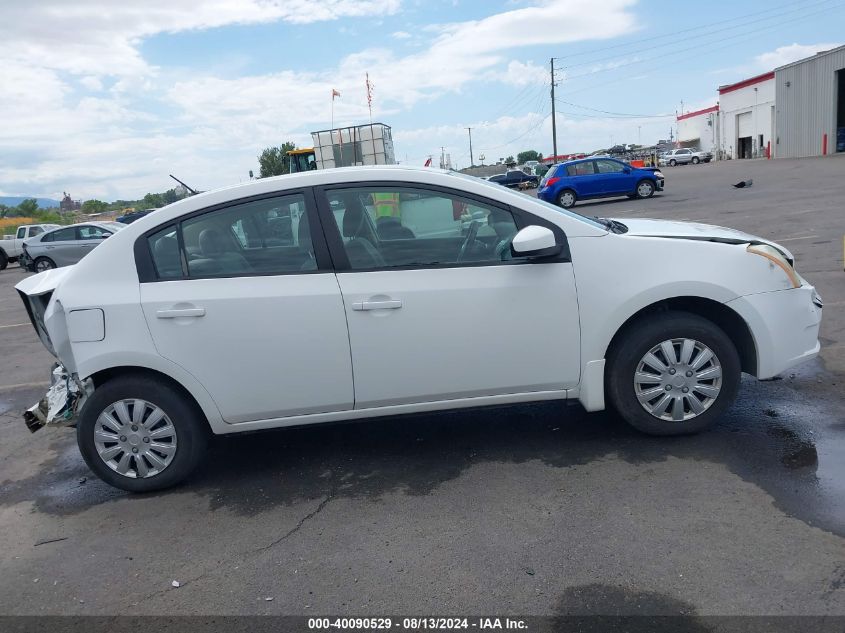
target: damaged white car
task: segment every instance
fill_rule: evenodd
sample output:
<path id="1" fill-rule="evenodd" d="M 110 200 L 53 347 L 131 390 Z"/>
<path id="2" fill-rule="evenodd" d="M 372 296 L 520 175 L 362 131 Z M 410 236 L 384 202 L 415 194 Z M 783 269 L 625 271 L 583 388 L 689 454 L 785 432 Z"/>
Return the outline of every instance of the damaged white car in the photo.
<path id="1" fill-rule="evenodd" d="M 75 424 L 80 451 L 93 472 L 110 484 L 133 492 L 160 489 L 184 480 L 200 460 L 209 435 L 484 405 L 575 398 L 590 412 L 610 405 L 638 430 L 657 435 L 693 433 L 712 424 L 736 397 L 741 371 L 765 379 L 817 355 L 822 303 L 814 288 L 797 274 L 790 251 L 760 238 L 720 227 L 653 220 L 606 220 L 579 215 L 474 178 L 428 169 L 373 167 L 304 172 L 200 194 L 168 206 L 118 232 L 75 266 L 33 276 L 17 286 L 42 342 L 59 359 L 50 393 L 26 415 L 30 426 Z"/>

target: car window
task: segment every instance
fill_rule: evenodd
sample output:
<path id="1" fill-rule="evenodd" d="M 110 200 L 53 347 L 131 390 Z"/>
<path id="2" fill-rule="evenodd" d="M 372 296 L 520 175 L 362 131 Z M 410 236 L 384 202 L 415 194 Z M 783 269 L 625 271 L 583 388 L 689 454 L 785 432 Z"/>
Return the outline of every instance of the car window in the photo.
<path id="1" fill-rule="evenodd" d="M 40 234 L 44 232 L 44 228 L 37 226 L 35 226 L 30 228 L 30 236 L 35 236 Z"/>
<path id="2" fill-rule="evenodd" d="M 567 166 L 567 174 L 570 176 L 578 176 L 595 174 L 594 173 L 593 161 L 584 161 L 586 162 L 577 163 Z"/>
<path id="3" fill-rule="evenodd" d="M 42 242 L 77 241 L 77 239 L 75 227 L 68 227 L 70 228 L 61 229 L 45 234 L 41 239 Z"/>
<path id="4" fill-rule="evenodd" d="M 26 229 L 24 228 L 20 228 L 17 232 L 17 236 L 15 236 L 19 239 L 24 238 L 26 233 Z M 35 234 L 33 231 L 33 235 Z"/>
<path id="5" fill-rule="evenodd" d="M 381 187 L 332 190 L 326 193 L 351 269 L 366 269 L 411 266 L 445 266 L 466 263 L 499 262 L 510 258 L 509 241 L 516 233 L 517 227 L 512 214 L 504 210 L 455 195 L 410 187 Z"/>
<path id="6" fill-rule="evenodd" d="M 241 203 L 184 220 L 181 224 L 182 247 L 189 277 L 204 277 L 260 275 L 306 272 L 317 269 L 304 197 L 301 193 Z M 177 262 L 182 275 L 178 249 L 174 258 L 172 227 L 148 237 L 150 252 L 160 279 L 174 278 Z"/>
<path id="7" fill-rule="evenodd" d="M 171 225 L 149 237 L 148 242 L 157 276 L 161 280 L 182 278 L 182 271 L 176 225 Z"/>
<path id="8" fill-rule="evenodd" d="M 82 226 L 78 227 L 79 233 L 79 239 L 83 240 L 103 238 L 111 235 L 111 232 L 100 227 L 88 225 L 90 226 Z"/>
<path id="9" fill-rule="evenodd" d="M 623 165 L 615 161 L 607 160 L 597 160 L 596 163 L 597 173 L 621 173 L 625 167 Z"/>
<path id="10" fill-rule="evenodd" d="M 683 149 L 678 151 L 678 154 L 681 154 L 686 155 L 691 153 L 690 150 L 686 149 Z"/>

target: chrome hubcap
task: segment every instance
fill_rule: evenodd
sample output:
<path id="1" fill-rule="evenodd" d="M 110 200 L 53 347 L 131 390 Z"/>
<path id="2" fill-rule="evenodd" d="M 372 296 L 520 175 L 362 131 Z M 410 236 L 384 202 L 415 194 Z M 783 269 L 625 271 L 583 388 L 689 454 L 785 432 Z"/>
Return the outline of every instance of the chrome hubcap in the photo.
<path id="1" fill-rule="evenodd" d="M 53 267 L 48 263 L 50 262 L 45 261 L 41 260 L 43 261 L 38 262 L 36 266 L 36 268 L 38 272 L 42 272 L 50 269 Z"/>
<path id="2" fill-rule="evenodd" d="M 641 183 L 638 188 L 638 192 L 640 196 L 646 197 L 650 194 L 651 190 L 651 186 L 646 183 Z"/>
<path id="3" fill-rule="evenodd" d="M 722 370 L 718 359 L 712 350 L 702 343 L 691 339 L 672 339 L 661 342 L 646 353 L 638 364 L 634 378 L 634 386 L 636 397 L 645 410 L 656 418 L 673 422 L 685 421 L 696 417 L 708 409 L 718 397 L 722 383 Z"/>
<path id="4" fill-rule="evenodd" d="M 176 453 L 177 447 L 177 435 L 174 425 L 162 409 L 151 403 L 141 399 L 126 399 L 112 404 L 101 413 L 95 425 L 94 436 L 96 449 L 101 459 L 113 470 L 124 476 L 132 478 L 147 478 L 158 474 L 168 467 Z"/>
<path id="5" fill-rule="evenodd" d="M 574 203 L 574 199 L 572 194 L 570 193 L 565 193 L 561 198 L 562 205 L 565 206 L 570 206 Z"/>

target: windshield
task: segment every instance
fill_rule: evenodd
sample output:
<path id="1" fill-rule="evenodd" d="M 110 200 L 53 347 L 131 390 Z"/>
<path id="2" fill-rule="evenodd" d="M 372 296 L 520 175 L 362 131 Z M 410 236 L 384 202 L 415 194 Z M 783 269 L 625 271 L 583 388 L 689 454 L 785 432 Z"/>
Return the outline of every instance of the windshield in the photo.
<path id="1" fill-rule="evenodd" d="M 596 227 L 607 230 L 607 225 L 592 217 L 582 215 L 544 201 L 538 198 L 533 197 L 527 199 L 547 207 L 557 212 L 577 220 L 582 221 Z M 491 188 L 491 198 L 497 199 L 496 193 L 501 193 L 502 187 L 492 182 L 483 180 L 476 177 L 453 171 L 449 174 L 460 178 L 483 184 Z"/>

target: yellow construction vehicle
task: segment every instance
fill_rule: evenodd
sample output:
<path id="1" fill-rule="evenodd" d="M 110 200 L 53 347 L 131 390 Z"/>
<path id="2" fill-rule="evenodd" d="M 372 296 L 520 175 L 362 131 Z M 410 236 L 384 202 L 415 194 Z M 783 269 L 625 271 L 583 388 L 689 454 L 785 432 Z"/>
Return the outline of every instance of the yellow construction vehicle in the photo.
<path id="1" fill-rule="evenodd" d="M 289 173 L 296 173 L 311 170 L 316 170 L 317 166 L 315 158 L 315 152 L 314 148 L 299 148 L 287 151 L 287 155 L 289 162 Z"/>

